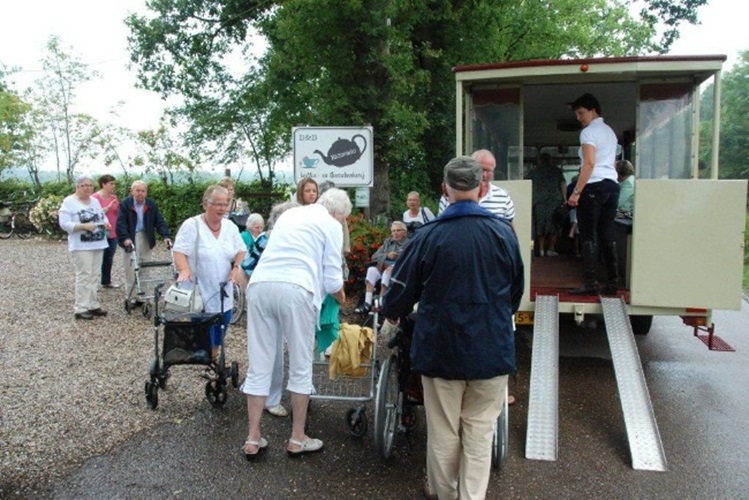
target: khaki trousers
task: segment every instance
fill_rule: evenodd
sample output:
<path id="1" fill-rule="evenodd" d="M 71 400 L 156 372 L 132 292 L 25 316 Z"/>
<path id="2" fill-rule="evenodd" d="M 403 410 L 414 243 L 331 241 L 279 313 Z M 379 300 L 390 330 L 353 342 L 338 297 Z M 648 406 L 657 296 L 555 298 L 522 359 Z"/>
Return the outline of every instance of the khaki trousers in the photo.
<path id="1" fill-rule="evenodd" d="M 148 238 L 144 232 L 139 232 L 135 234 L 135 251 L 140 262 L 152 260 L 152 250 L 149 246 Z M 127 252 L 123 252 L 123 256 L 125 275 L 125 293 L 128 297 L 135 281 L 135 276 L 132 264 L 131 253 Z M 144 290 L 140 290 L 145 293 L 149 291 Z"/>
<path id="2" fill-rule="evenodd" d="M 436 493 L 440 500 L 456 499 L 469 500 L 485 498 L 490 473 L 493 426 L 499 416 L 506 392 L 508 375 L 503 375 L 491 379 L 466 381 L 448 380 L 423 376 L 424 402 L 427 420 L 427 480 L 430 493 Z"/>
<path id="3" fill-rule="evenodd" d="M 75 298 L 74 313 L 81 313 L 101 307 L 98 300 L 98 289 L 100 277 L 100 272 L 104 249 L 96 250 L 83 250 L 71 252 L 75 270 Z"/>

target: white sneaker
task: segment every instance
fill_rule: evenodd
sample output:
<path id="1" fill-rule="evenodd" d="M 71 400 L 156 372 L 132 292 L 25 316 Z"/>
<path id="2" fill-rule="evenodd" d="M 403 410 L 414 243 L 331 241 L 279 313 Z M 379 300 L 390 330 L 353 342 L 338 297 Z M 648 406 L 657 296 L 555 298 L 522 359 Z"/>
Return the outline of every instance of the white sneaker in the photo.
<path id="1" fill-rule="evenodd" d="M 552 250 L 548 250 L 546 253 L 546 256 L 549 257 L 554 257 L 559 255 L 558 253 Z"/>

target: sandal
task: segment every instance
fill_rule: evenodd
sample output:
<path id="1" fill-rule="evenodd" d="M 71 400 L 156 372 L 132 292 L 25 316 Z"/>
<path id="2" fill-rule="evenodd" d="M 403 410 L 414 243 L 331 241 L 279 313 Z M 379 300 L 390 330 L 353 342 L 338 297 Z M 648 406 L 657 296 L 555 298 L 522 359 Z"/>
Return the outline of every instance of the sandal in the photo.
<path id="1" fill-rule="evenodd" d="M 299 441 L 292 439 L 289 440 L 289 444 L 298 446 L 301 448 L 298 450 L 291 450 L 287 448 L 287 452 L 288 456 L 294 458 L 302 456 L 304 454 L 312 453 L 320 451 L 323 447 L 323 443 L 320 439 L 309 438 L 304 441 Z"/>
<path id="2" fill-rule="evenodd" d="M 508 394 L 507 400 L 508 404 L 508 406 L 511 406 L 515 404 L 516 403 L 516 399 L 513 394 Z"/>
<path id="3" fill-rule="evenodd" d="M 243 445 L 242 450 L 244 453 L 247 460 L 250 461 L 254 459 L 263 451 L 268 447 L 268 441 L 262 437 L 256 441 L 248 438 Z M 247 446 L 253 446 L 257 448 L 254 453 L 247 452 Z"/>
<path id="4" fill-rule="evenodd" d="M 274 416 L 279 417 L 287 417 L 289 414 L 286 408 L 280 404 L 264 408 L 268 413 Z"/>

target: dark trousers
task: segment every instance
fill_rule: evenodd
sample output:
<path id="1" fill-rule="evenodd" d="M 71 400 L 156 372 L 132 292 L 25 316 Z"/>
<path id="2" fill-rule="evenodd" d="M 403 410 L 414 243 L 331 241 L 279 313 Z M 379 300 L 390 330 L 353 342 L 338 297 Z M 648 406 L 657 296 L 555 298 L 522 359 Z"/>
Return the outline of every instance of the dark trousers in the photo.
<path id="1" fill-rule="evenodd" d="M 111 271 L 113 263 L 114 255 L 116 251 L 118 243 L 118 238 L 108 238 L 107 241 L 109 246 L 104 251 L 101 269 L 101 284 L 106 285 L 111 284 Z"/>
<path id="2" fill-rule="evenodd" d="M 619 189 L 618 183 L 608 179 L 599 182 L 586 184 L 580 196 L 577 210 L 578 224 L 581 242 L 591 241 L 595 246 L 601 243 L 615 242 L 614 231 L 614 222 L 618 203 Z"/>

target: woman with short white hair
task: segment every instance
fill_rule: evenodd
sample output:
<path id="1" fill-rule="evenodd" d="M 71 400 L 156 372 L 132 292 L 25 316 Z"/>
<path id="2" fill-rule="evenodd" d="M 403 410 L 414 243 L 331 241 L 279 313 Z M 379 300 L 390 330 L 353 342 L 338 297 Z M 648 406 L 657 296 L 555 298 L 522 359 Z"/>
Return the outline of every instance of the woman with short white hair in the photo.
<path id="1" fill-rule="evenodd" d="M 305 432 L 306 414 L 310 395 L 312 391 L 312 375 L 315 328 L 325 293 L 332 295 L 340 304 L 345 302 L 341 264 L 342 234 L 341 223 L 351 212 L 351 203 L 344 191 L 334 188 L 325 192 L 315 204 L 292 208 L 283 213 L 274 226 L 272 235 L 260 261 L 252 274 L 248 288 L 248 370 L 242 389 L 247 396 L 248 418 L 248 435 L 242 450 L 248 460 L 255 458 L 269 444 L 261 434 L 261 418 L 270 389 L 273 370 L 285 337 L 288 343 L 289 363 L 289 376 L 287 388 L 291 393 L 293 415 L 292 430 L 286 450 L 291 458 L 323 449 L 322 441 L 308 437 Z"/>
<path id="2" fill-rule="evenodd" d="M 84 176 L 77 179 L 75 193 L 65 198 L 59 210 L 58 220 L 60 227 L 68 233 L 68 248 L 73 259 L 75 270 L 75 296 L 74 319 L 92 320 L 95 316 L 106 316 L 107 312 L 101 309 L 98 299 L 98 285 L 104 249 L 108 247 L 106 231 L 111 227 L 98 200 L 92 196 L 94 189 L 92 177 Z"/>

